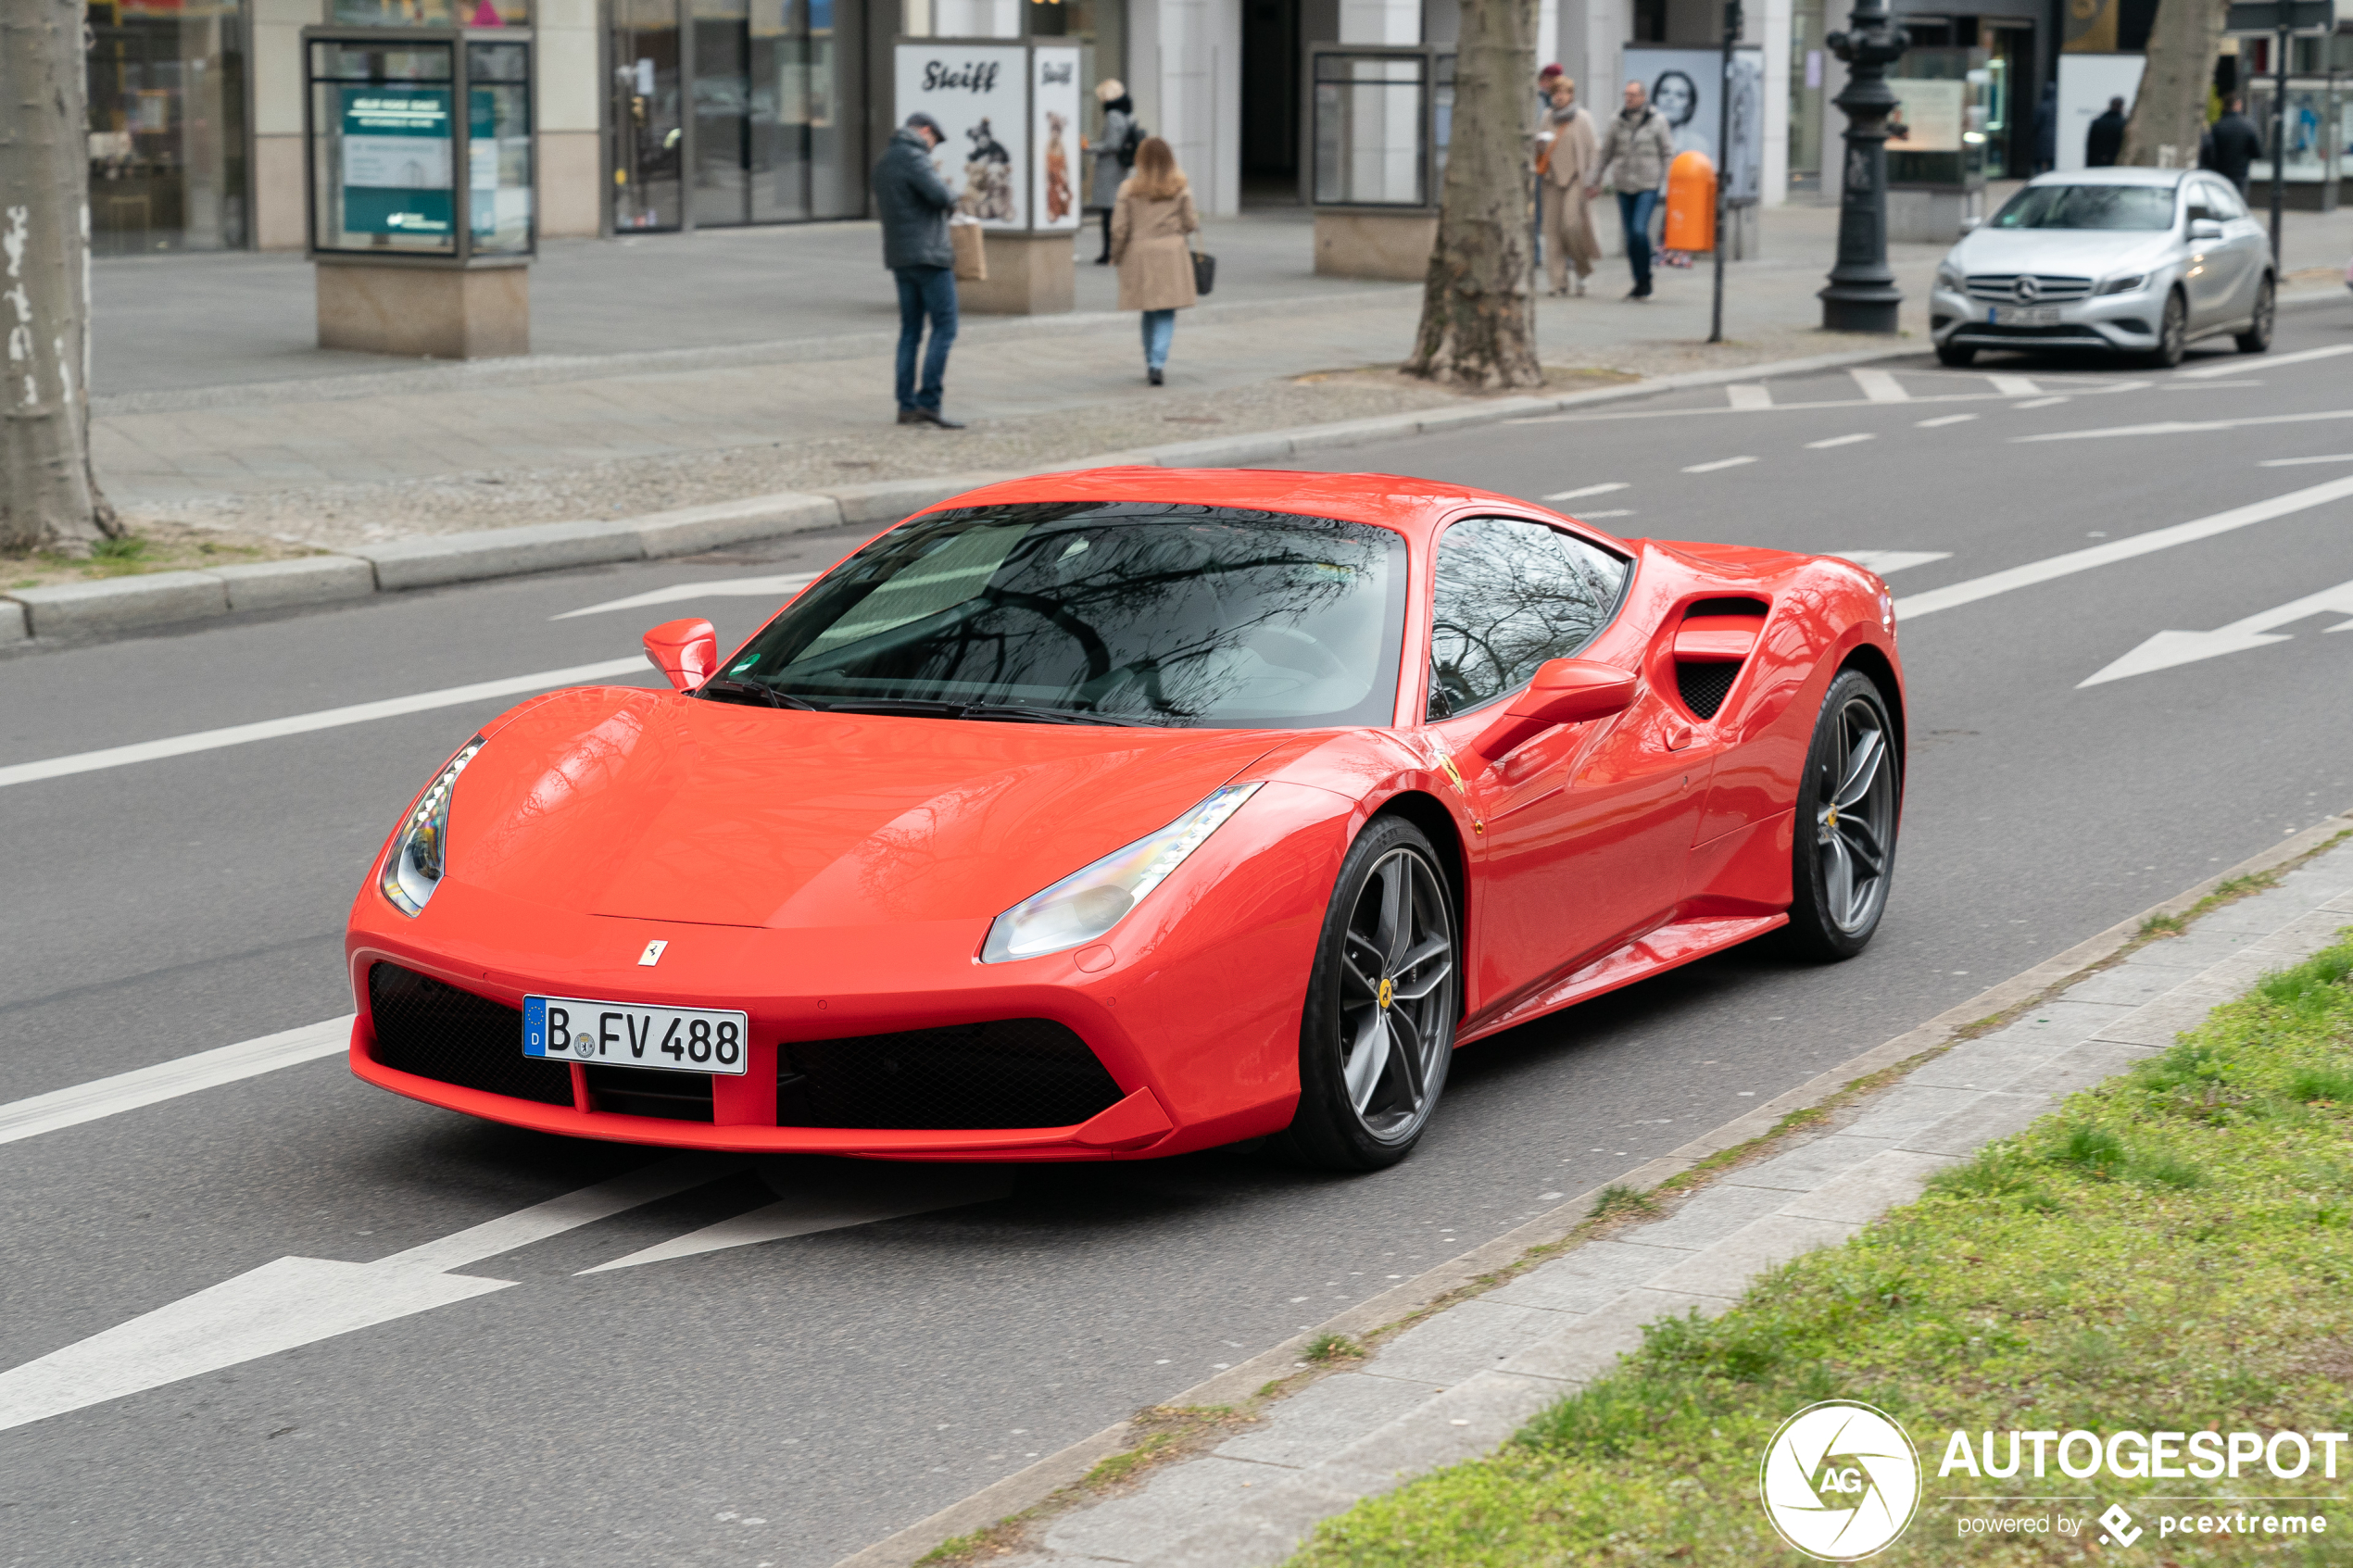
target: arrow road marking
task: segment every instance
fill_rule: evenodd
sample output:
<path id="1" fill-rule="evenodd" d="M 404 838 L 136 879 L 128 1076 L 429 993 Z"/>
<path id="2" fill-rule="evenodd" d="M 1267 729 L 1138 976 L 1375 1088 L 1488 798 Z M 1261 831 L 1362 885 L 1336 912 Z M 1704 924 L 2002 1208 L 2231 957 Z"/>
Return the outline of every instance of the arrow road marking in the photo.
<path id="1" fill-rule="evenodd" d="M 1899 620 L 1907 620 L 2075 573 L 2203 539 L 2353 495 L 2353 477 L 2334 481 L 2204 518 L 2051 558 L 1899 599 L 1895 607 Z"/>
<path id="2" fill-rule="evenodd" d="M 551 621 L 628 608 L 714 596 L 788 596 L 815 579 L 820 572 L 799 572 L 682 583 L 598 604 L 548 617 Z"/>
<path id="3" fill-rule="evenodd" d="M 650 672 L 642 655 L 511 677 L 270 720 L 12 765 L 0 766 L 0 787 L 174 757 L 510 696 Z"/>
<path id="4" fill-rule="evenodd" d="M 708 1182 L 742 1162 L 692 1154 L 667 1160 L 367 1264 L 287 1256 L 0 1374 L 0 1431 L 31 1423 L 509 1287 L 517 1282 L 453 1274 L 445 1271 L 498 1255 Z"/>
<path id="5" fill-rule="evenodd" d="M 1883 578 L 1893 572 L 1950 558 L 1952 552 L 1931 551 L 1868 550 L 1836 550 L 1824 553 L 1851 562 Z"/>
<path id="6" fill-rule="evenodd" d="M 806 1160 L 777 1160 L 762 1172 L 772 1189 L 794 1189 L 779 1201 L 580 1272 L 591 1274 L 1002 1198 L 1013 1192 L 1013 1174 L 1001 1168 Z"/>
<path id="7" fill-rule="evenodd" d="M 2208 632 L 2160 631 L 2078 685 L 2085 687 L 2292 639 L 2271 629 L 2326 612 L 2353 613 L 2353 580 Z M 2326 629 L 2332 632 L 2353 628 L 2353 621 Z"/>
<path id="8" fill-rule="evenodd" d="M 348 1047 L 354 1015 L 344 1016 L 187 1056 L 0 1105 L 0 1144 L 17 1141 L 284 1067 L 343 1052 Z"/>
<path id="9" fill-rule="evenodd" d="M 2251 361 L 2242 357 L 2225 357 L 2213 363 L 2192 369 L 2177 370 L 2171 379 L 2176 381 L 2217 378 L 2244 372 L 2252 368 L 2269 369 L 2353 353 L 2353 345 L 2341 345 L 2281 355 L 2267 355 Z"/>
<path id="10" fill-rule="evenodd" d="M 2016 443 L 2025 443 L 2213 432 L 2259 426 L 2353 419 L 2353 408 L 2204 421 L 2168 420 L 2137 425 L 2065 432 L 2053 432 L 2011 438 Z"/>

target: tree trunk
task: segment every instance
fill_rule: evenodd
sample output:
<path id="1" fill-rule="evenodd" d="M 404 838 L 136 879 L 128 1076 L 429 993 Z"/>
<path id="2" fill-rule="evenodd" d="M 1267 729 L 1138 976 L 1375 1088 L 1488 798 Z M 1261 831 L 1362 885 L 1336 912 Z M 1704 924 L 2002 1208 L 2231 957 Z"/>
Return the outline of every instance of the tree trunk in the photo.
<path id="1" fill-rule="evenodd" d="M 2230 0 L 2159 0 L 2147 43 L 2145 68 L 2128 122 L 2119 161 L 2123 165 L 2158 166 L 2160 146 L 2174 147 L 2173 167 L 2195 168 L 2207 119 L 2208 98 Z"/>
<path id="2" fill-rule="evenodd" d="M 1534 68 L 1533 8 L 1528 0 L 1462 0 L 1451 143 L 1442 187 L 1438 233 L 1426 280 L 1425 298 L 1415 352 L 1405 372 L 1480 391 L 1539 385 L 1543 378 L 1535 345 L 1531 273 L 1532 180 L 1526 154 Z"/>
<path id="3" fill-rule="evenodd" d="M 0 369 L 0 550 L 21 552 L 43 546 L 86 554 L 93 540 L 122 532 L 91 473 L 88 428 L 89 296 L 85 24 L 81 0 L 0 0 L 0 328 L 6 333 L 6 362 Z"/>

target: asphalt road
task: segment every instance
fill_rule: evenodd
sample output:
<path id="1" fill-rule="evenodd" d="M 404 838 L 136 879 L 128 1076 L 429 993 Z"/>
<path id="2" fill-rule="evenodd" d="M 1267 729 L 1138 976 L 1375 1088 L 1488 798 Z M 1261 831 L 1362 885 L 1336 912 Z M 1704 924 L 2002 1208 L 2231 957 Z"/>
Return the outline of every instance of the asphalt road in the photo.
<path id="1" fill-rule="evenodd" d="M 321 1338 L 385 1276 L 304 1265 L 280 1321 L 211 1289 L 286 1258 L 371 1263 L 661 1160 L 475 1123 L 362 1086 L 330 1057 L 0 1146 L 0 1369 L 32 1363 L 130 1323 L 81 1355 L 118 1378 L 252 1335 L 296 1346 L 26 1423 L 20 1375 L 0 1372 L 1 1563 L 724 1563 L 819 1568 L 1048 1452 L 1667 1149 L 2353 801 L 2353 731 L 2345 721 L 2353 607 L 2247 627 L 2289 638 L 2083 686 L 2158 631 L 2215 631 L 2353 579 L 2353 495 L 1941 608 L 1933 591 L 2353 476 L 2353 318 L 2343 304 L 2289 314 L 2269 360 L 2204 352 L 2180 373 L 1990 361 L 1965 374 L 1917 360 L 1463 433 L 1347 455 L 1361 462 L 1534 496 L 1614 485 L 1561 504 L 1622 533 L 1937 557 L 1887 568 L 1906 616 L 1913 770 L 1895 888 L 1881 936 L 1860 960 L 1823 969 L 1740 950 L 1466 1049 L 1428 1141 L 1403 1167 L 1356 1180 L 1306 1175 L 1238 1151 L 1151 1164 L 900 1173 L 818 1161 L 747 1162 L 661 1198 L 444 1248 L 459 1275 L 513 1284 Z M 0 788 L 0 1102 L 16 1099 L 345 1013 L 339 930 L 365 863 L 410 793 L 504 697 Z M 548 617 L 668 586 L 822 568 L 855 540 L 806 536 L 707 558 L 545 575 L 0 659 L 0 766 L 628 655 L 642 626 L 691 610 L 740 635 L 773 601 L 714 596 L 551 621 Z M 784 1198 L 858 1216 L 859 1193 L 898 1178 L 925 1212 L 589 1273 L 588 1270 Z"/>

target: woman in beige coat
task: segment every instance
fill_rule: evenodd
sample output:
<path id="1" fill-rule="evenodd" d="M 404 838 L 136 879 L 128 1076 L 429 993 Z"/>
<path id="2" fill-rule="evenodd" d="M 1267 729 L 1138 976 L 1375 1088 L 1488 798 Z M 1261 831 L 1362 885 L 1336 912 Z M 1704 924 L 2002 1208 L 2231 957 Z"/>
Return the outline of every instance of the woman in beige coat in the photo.
<path id="1" fill-rule="evenodd" d="M 1543 246 L 1552 293 L 1557 296 L 1570 294 L 1569 268 L 1575 266 L 1574 293 L 1582 295 L 1600 252 L 1588 208 L 1587 183 L 1596 173 L 1597 140 L 1590 114 L 1574 103 L 1575 84 L 1564 76 L 1554 88 L 1540 159 Z"/>
<path id="2" fill-rule="evenodd" d="M 1176 311 L 1196 304 L 1194 269 L 1187 236 L 1201 229 L 1189 186 L 1166 141 L 1156 136 L 1144 139 L 1137 151 L 1133 175 L 1121 185 L 1113 215 L 1111 256 L 1118 270 L 1118 308 L 1140 310 L 1148 382 L 1154 386 L 1164 384 L 1164 370 L 1173 336 Z"/>

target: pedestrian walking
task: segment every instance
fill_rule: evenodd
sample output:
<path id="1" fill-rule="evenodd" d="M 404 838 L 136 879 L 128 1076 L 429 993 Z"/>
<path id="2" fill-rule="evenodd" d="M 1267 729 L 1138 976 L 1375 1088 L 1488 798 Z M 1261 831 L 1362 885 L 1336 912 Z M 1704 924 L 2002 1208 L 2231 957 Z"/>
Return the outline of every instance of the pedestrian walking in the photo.
<path id="1" fill-rule="evenodd" d="M 1536 86 L 1537 107 L 1540 120 L 1551 110 L 1554 89 L 1566 73 L 1559 63 L 1547 63 L 1539 70 Z"/>
<path id="2" fill-rule="evenodd" d="M 1089 150 L 1094 165 L 1088 191 L 1088 210 L 1100 212 L 1102 239 L 1101 252 L 1096 259 L 1097 266 L 1112 263 L 1112 225 L 1120 186 L 1132 165 L 1134 153 L 1128 144 L 1135 123 L 1132 100 L 1118 79 L 1106 79 L 1098 83 L 1094 93 L 1103 109 L 1101 139 Z"/>
<path id="3" fill-rule="evenodd" d="M 2201 141 L 2200 167 L 2218 173 L 2229 180 L 2243 196 L 2247 193 L 2249 166 L 2263 152 L 2263 135 L 2245 113 L 2245 98 L 2233 94 L 2226 102 L 2224 114 L 2207 132 Z"/>
<path id="4" fill-rule="evenodd" d="M 1166 141 L 1155 136 L 1144 138 L 1136 152 L 1133 173 L 1119 188 L 1112 227 L 1112 255 L 1118 270 L 1118 308 L 1140 310 L 1148 383 L 1161 386 L 1173 335 L 1176 311 L 1197 303 L 1194 266 L 1188 236 L 1199 231 L 1200 223 L 1189 183 Z"/>
<path id="5" fill-rule="evenodd" d="M 1648 229 L 1661 196 L 1674 152 L 1672 131 L 1666 117 L 1649 104 L 1643 83 L 1631 80 L 1625 84 L 1622 110 L 1611 120 L 1598 153 L 1598 173 L 1587 190 L 1589 200 L 1605 187 L 1616 192 L 1634 286 L 1626 298 L 1642 301 L 1652 296 L 1652 249 Z"/>
<path id="6" fill-rule="evenodd" d="M 1543 252 L 1553 295 L 1560 296 L 1571 294 L 1570 270 L 1574 269 L 1573 293 L 1580 297 L 1601 251 L 1592 228 L 1587 185 L 1596 173 L 1597 140 L 1590 114 L 1575 102 L 1575 82 L 1565 75 L 1556 79 L 1547 117 L 1545 138 L 1536 160 L 1541 202 Z"/>
<path id="7" fill-rule="evenodd" d="M 2120 96 L 2113 96 L 2109 101 L 2107 110 L 2093 121 L 2087 132 L 2085 159 L 2087 167 L 2095 168 L 2114 167 L 2118 160 L 2126 128 L 2125 100 Z"/>
<path id="8" fill-rule="evenodd" d="M 945 365 L 958 329 L 958 304 L 947 219 L 957 202 L 931 161 L 931 151 L 946 140 L 944 131 L 931 116 L 917 111 L 891 137 L 875 169 L 872 182 L 883 234 L 885 265 L 896 277 L 901 322 L 895 371 L 899 424 L 928 424 L 948 430 L 964 427 L 942 414 Z M 926 320 L 931 332 L 927 353 L 922 350 Z M 919 352 L 922 358 L 922 380 L 916 381 Z"/>

